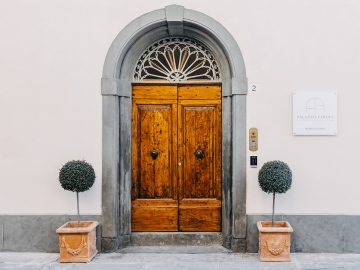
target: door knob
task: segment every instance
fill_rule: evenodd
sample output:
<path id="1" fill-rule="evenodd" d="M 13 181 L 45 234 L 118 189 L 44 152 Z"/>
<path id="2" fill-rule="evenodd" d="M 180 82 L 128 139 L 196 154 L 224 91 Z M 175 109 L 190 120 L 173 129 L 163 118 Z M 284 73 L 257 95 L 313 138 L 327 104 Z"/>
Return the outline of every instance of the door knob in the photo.
<path id="1" fill-rule="evenodd" d="M 200 149 L 199 149 L 195 152 L 195 156 L 200 159 L 202 159 L 204 156 L 204 154 L 202 150 Z"/>
<path id="2" fill-rule="evenodd" d="M 153 149 L 150 153 L 150 154 L 154 161 L 156 159 L 158 155 L 158 152 L 155 150 L 157 149 Z"/>

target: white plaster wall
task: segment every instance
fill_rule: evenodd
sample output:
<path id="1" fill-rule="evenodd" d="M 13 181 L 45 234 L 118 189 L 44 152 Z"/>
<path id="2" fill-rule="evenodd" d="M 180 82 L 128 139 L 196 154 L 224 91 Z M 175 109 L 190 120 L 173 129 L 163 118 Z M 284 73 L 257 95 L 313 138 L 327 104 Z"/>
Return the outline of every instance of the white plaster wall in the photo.
<path id="1" fill-rule="evenodd" d="M 249 82 L 261 84 L 261 93 L 249 93 L 247 107 L 247 128 L 255 127 L 259 128 L 259 168 L 247 168 L 247 213 L 269 213 L 271 209 L 271 195 L 262 192 L 257 183 L 257 171 L 264 162 L 277 159 L 287 162 L 293 170 L 293 187 L 286 194 L 278 195 L 276 209 L 277 213 L 332 214 L 360 214 L 360 197 L 357 193 L 360 188 L 360 177 L 357 173 L 360 129 L 357 125 L 360 113 L 359 99 L 360 43 L 360 2 L 356 0 L 286 0 L 209 1 L 178 0 L 176 4 L 205 13 L 222 23 L 236 39 L 244 56 Z M 84 159 L 93 164 L 98 177 L 93 187 L 80 195 L 80 210 L 84 213 L 101 214 L 101 106 L 100 81 L 104 61 L 108 48 L 115 37 L 126 24 L 142 14 L 175 3 L 171 0 L 156 1 L 82 0 L 77 1 L 1 0 L 0 8 L 0 213 L 7 214 L 70 214 L 76 211 L 76 194 L 63 190 L 58 181 L 58 171 L 65 162 L 74 159 Z M 292 91 L 338 91 L 338 136 L 292 136 L 292 95 Z"/>

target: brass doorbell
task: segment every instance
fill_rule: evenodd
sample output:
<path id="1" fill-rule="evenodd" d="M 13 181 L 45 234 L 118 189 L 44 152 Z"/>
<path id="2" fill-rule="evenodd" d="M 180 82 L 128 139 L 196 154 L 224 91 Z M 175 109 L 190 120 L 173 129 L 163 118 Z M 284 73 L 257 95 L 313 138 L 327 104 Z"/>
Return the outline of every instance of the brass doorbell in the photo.
<path id="1" fill-rule="evenodd" d="M 256 128 L 250 128 L 249 131 L 249 150 L 252 151 L 257 151 L 258 149 L 258 129 Z"/>

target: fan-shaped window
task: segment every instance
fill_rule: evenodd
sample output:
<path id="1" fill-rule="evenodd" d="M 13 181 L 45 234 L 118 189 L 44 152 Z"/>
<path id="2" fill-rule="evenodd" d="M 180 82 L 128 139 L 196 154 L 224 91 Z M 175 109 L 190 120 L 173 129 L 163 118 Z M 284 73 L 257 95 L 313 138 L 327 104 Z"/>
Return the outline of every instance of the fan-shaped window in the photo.
<path id="1" fill-rule="evenodd" d="M 134 73 L 134 81 L 161 80 L 165 80 L 171 82 L 198 81 L 220 81 L 220 75 L 219 68 L 211 52 L 203 45 L 190 39 L 184 38 L 168 38 L 159 41 L 147 48 L 137 63 Z"/>

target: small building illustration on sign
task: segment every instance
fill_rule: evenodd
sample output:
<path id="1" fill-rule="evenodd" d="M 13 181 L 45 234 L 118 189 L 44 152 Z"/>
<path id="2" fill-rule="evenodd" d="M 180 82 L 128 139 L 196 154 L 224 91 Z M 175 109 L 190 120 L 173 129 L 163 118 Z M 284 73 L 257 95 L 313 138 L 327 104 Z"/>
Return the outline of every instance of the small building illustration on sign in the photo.
<path id="1" fill-rule="evenodd" d="M 325 108 L 324 103 L 321 99 L 317 98 L 312 98 L 308 100 L 306 104 L 306 111 L 309 112 L 324 112 Z"/>

